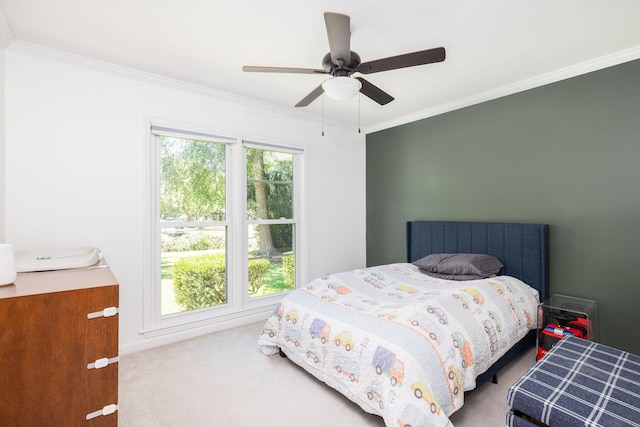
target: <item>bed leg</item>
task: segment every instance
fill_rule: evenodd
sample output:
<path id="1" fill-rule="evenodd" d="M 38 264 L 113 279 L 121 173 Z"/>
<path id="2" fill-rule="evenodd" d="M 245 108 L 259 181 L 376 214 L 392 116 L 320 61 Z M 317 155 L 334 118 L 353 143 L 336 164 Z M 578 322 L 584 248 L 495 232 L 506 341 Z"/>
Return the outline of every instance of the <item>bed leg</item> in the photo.
<path id="1" fill-rule="evenodd" d="M 498 384 L 498 377 L 496 373 L 492 378 L 492 383 L 494 384 Z"/>
<path id="2" fill-rule="evenodd" d="M 279 355 L 284 358 L 288 357 L 287 356 L 282 350 L 283 349 L 279 348 Z"/>

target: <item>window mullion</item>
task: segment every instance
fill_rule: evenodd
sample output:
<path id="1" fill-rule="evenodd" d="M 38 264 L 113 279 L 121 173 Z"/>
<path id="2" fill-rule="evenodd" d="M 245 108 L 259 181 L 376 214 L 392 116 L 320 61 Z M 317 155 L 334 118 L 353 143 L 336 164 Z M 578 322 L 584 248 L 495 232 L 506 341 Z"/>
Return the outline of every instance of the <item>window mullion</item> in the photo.
<path id="1" fill-rule="evenodd" d="M 228 220 L 229 225 L 230 245 L 228 249 L 229 266 L 228 287 L 229 292 L 232 299 L 231 304 L 234 309 L 238 311 L 243 309 L 245 303 L 246 285 L 245 273 L 244 241 L 243 237 L 244 233 L 243 218 L 244 206 L 242 192 L 244 164 L 242 157 L 243 151 L 239 143 L 241 139 L 238 139 L 238 144 L 229 147 L 229 163 L 233 173 L 230 173 L 228 185 L 229 191 L 228 201 L 229 205 Z"/>

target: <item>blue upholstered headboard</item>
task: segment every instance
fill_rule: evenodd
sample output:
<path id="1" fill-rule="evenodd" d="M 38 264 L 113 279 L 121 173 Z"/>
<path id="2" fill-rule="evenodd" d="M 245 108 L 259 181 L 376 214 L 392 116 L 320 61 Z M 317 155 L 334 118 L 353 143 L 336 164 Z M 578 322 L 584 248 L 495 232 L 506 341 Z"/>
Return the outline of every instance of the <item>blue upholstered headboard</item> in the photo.
<path id="1" fill-rule="evenodd" d="M 407 261 L 411 262 L 433 253 L 480 253 L 492 255 L 499 259 L 504 266 L 501 274 L 515 277 L 540 291 L 540 301 L 546 300 L 549 295 L 549 233 L 547 224 L 494 223 L 482 222 L 415 221 L 408 221 L 407 226 Z"/>

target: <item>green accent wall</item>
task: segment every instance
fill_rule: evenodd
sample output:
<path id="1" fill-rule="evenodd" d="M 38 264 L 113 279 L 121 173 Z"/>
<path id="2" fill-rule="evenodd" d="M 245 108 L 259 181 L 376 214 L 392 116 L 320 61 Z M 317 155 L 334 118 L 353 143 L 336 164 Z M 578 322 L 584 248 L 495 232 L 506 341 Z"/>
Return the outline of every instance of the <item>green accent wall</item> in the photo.
<path id="1" fill-rule="evenodd" d="M 550 225 L 550 292 L 597 300 L 599 306 L 599 342 L 640 354 L 640 59 L 562 81 L 368 135 L 366 145 L 367 265 L 406 261 L 405 224 L 409 219 L 546 223 Z"/>

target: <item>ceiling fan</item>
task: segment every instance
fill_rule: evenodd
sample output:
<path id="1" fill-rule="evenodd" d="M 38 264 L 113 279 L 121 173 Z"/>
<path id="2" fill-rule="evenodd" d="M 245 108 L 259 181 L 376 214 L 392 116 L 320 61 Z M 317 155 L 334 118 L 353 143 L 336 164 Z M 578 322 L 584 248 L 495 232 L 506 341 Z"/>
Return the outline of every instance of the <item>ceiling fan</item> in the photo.
<path id="1" fill-rule="evenodd" d="M 242 71 L 249 72 L 292 73 L 311 74 L 328 74 L 332 76 L 313 90 L 294 106 L 299 107 L 305 107 L 325 92 L 331 97 L 337 99 L 346 99 L 355 95 L 359 92 L 381 105 L 391 102 L 395 98 L 361 77 L 351 77 L 355 73 L 368 74 L 444 61 L 446 53 L 444 47 L 440 47 L 378 59 L 362 63 L 359 55 L 355 52 L 350 50 L 350 19 L 348 15 L 330 12 L 325 12 L 324 16 L 330 50 L 324 57 L 322 61 L 322 69 L 259 66 L 244 66 Z"/>

